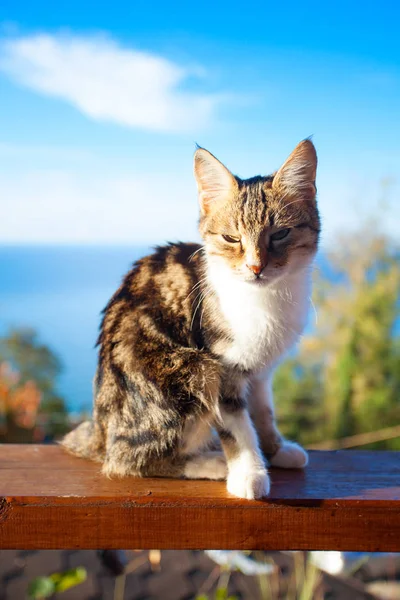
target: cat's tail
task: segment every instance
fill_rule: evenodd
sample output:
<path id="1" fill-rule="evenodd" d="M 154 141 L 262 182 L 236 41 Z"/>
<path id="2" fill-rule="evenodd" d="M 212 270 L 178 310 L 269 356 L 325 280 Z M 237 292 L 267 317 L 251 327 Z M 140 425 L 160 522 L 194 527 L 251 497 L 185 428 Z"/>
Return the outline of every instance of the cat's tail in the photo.
<path id="1" fill-rule="evenodd" d="M 59 443 L 66 451 L 76 456 L 89 459 L 100 462 L 104 459 L 104 439 L 102 433 L 98 424 L 92 421 L 85 421 L 65 436 Z"/>

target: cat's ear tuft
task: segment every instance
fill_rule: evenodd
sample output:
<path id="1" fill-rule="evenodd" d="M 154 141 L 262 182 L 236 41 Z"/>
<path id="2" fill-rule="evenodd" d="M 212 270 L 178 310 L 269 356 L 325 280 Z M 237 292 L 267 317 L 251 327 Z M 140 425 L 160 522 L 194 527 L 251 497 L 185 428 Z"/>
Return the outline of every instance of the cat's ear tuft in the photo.
<path id="1" fill-rule="evenodd" d="M 207 213 L 215 202 L 233 197 L 234 194 L 238 187 L 236 179 L 224 165 L 209 152 L 202 148 L 198 148 L 195 153 L 194 158 L 194 173 L 198 188 L 200 207 L 203 212 Z"/>
<path id="2" fill-rule="evenodd" d="M 315 184 L 317 164 L 317 156 L 315 148 L 311 140 L 307 139 L 299 143 L 286 161 L 274 176 L 273 185 L 273 189 L 286 196 L 298 195 L 306 200 L 310 200 L 315 198 L 316 190 Z"/>

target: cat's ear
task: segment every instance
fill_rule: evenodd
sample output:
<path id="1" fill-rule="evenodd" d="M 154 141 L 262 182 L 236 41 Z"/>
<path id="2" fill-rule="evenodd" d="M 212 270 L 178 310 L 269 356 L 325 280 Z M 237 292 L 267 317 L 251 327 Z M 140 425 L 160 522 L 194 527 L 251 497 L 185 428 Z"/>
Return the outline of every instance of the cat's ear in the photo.
<path id="1" fill-rule="evenodd" d="M 238 184 L 235 178 L 225 166 L 209 152 L 202 148 L 198 148 L 195 153 L 194 158 L 194 173 L 197 184 L 201 209 L 205 214 L 209 211 L 213 203 L 231 198 L 238 189 Z"/>
<path id="2" fill-rule="evenodd" d="M 315 199 L 316 191 L 315 183 L 317 164 L 317 156 L 315 148 L 311 140 L 307 139 L 300 142 L 282 166 L 274 176 L 272 187 L 279 193 L 287 197 L 295 195 L 303 198 L 307 200 Z"/>

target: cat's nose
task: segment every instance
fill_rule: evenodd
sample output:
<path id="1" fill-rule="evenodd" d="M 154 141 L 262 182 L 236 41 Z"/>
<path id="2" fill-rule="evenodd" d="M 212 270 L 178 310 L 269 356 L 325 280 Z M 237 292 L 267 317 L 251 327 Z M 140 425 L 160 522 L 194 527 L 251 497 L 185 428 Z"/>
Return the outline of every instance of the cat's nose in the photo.
<path id="1" fill-rule="evenodd" d="M 262 265 L 256 264 L 246 264 L 247 268 L 251 270 L 255 275 L 259 276 L 261 272 L 263 269 Z"/>

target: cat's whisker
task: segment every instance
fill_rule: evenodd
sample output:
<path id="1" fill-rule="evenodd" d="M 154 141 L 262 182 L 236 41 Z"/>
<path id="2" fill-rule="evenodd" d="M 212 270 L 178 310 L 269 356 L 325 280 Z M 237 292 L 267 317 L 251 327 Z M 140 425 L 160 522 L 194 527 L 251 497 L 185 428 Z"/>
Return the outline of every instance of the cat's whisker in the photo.
<path id="1" fill-rule="evenodd" d="M 203 290 L 200 287 L 200 292 L 198 287 L 197 290 L 193 290 L 193 292 L 196 292 L 196 296 L 194 297 L 192 302 L 191 303 L 191 308 L 194 305 L 197 299 L 201 294 Z M 187 300 L 189 297 L 189 296 L 185 299 Z"/>
<path id="2" fill-rule="evenodd" d="M 206 307 L 203 304 L 203 309 L 201 313 L 200 320 L 200 330 L 202 327 L 202 321 L 205 310 Z M 208 294 L 204 297 L 203 301 L 208 299 L 208 297 L 212 294 L 213 290 L 210 290 Z"/>
<path id="3" fill-rule="evenodd" d="M 198 299 L 199 298 L 204 294 L 206 290 L 201 289 L 195 297 L 193 301 L 191 307 L 192 305 L 192 309 Z"/>
<path id="4" fill-rule="evenodd" d="M 207 275 L 206 275 L 197 282 L 192 288 L 190 292 L 186 298 L 185 297 L 185 302 L 207 279 Z"/>
<path id="5" fill-rule="evenodd" d="M 200 329 L 202 329 L 202 321 L 205 310 L 205 308 L 204 306 L 200 316 Z"/>
<path id="6" fill-rule="evenodd" d="M 200 295 L 200 299 L 193 313 L 190 325 L 190 330 L 194 329 L 193 328 L 194 320 L 197 312 L 200 306 L 203 299 L 202 295 L 203 293 L 202 291 L 199 296 L 196 297 L 196 300 Z"/>
<path id="7" fill-rule="evenodd" d="M 189 262 L 191 262 L 195 255 L 200 252 L 203 251 L 205 251 L 205 246 L 201 246 L 200 248 L 196 250 L 193 254 L 189 256 L 188 261 Z"/>
<path id="8" fill-rule="evenodd" d="M 207 278 L 206 276 L 202 278 L 191 288 L 191 291 L 187 297 L 186 300 L 192 294 L 195 289 L 199 287 Z"/>
<path id="9" fill-rule="evenodd" d="M 212 293 L 212 290 L 206 290 L 200 293 L 200 299 L 193 314 L 190 327 L 190 330 L 192 330 L 195 317 L 203 301 Z M 201 326 L 201 318 L 200 320 L 200 328 Z"/>

